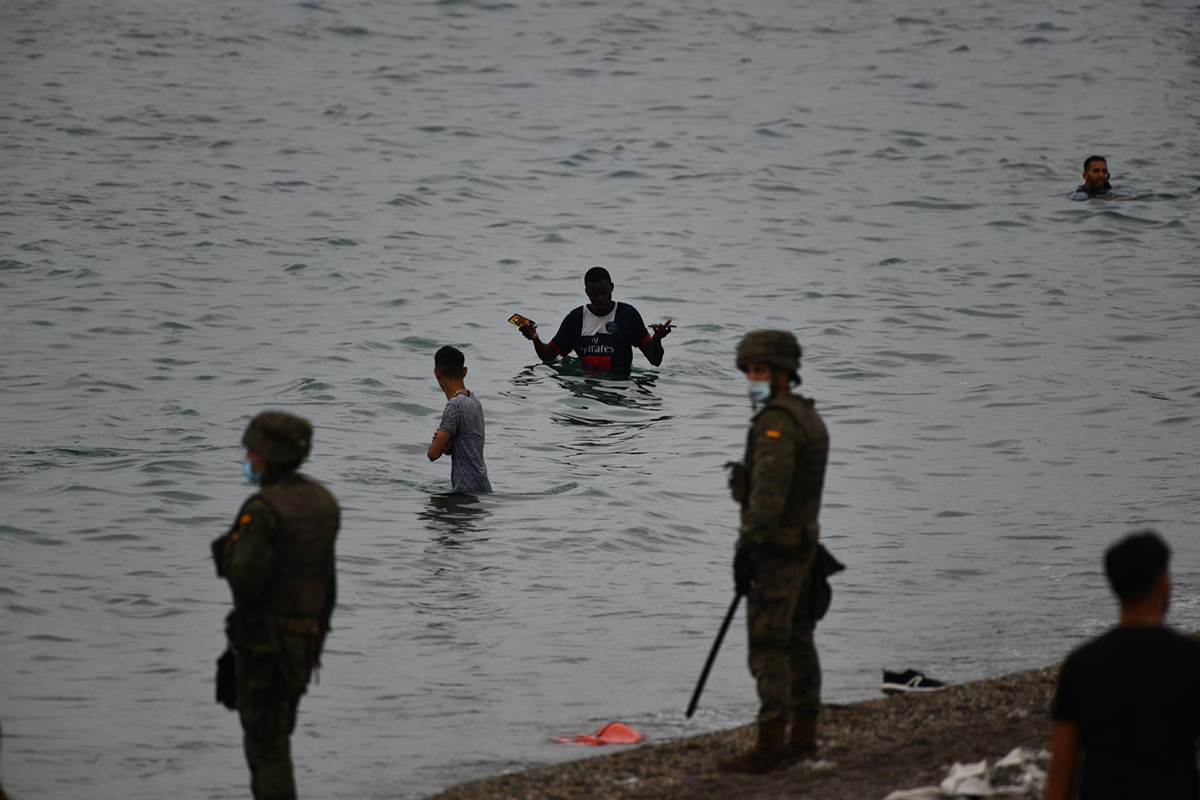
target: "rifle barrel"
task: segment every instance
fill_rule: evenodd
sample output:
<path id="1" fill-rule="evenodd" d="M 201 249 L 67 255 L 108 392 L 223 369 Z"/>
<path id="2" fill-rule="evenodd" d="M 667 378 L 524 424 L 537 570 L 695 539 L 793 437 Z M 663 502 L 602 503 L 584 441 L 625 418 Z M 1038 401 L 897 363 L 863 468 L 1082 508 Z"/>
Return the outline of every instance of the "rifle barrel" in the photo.
<path id="1" fill-rule="evenodd" d="M 691 718 L 695 711 L 717 654 L 732 621 L 741 598 L 742 594 L 736 594 L 729 608 L 709 654 L 690 702 L 686 712 L 686 718 Z"/>

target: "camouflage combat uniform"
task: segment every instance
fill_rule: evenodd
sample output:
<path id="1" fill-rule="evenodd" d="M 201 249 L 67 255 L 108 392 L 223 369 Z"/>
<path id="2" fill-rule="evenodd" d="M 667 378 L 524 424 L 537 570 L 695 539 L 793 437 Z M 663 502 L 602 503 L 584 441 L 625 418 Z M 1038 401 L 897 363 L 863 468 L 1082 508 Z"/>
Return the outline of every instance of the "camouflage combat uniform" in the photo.
<path id="1" fill-rule="evenodd" d="M 235 606 L 227 619 L 226 630 L 236 658 L 237 707 L 244 733 L 244 751 L 251 773 L 251 787 L 255 800 L 290 800 L 296 797 L 289 737 L 295 725 L 299 701 L 318 662 L 336 599 L 334 546 L 341 515 L 335 499 L 323 486 L 290 469 L 269 472 L 262 477 L 263 488 L 243 505 L 230 532 L 213 543 L 218 575 L 230 582 Z"/>
<path id="2" fill-rule="evenodd" d="M 748 390 L 756 404 L 765 398 L 766 405 L 753 419 L 743 463 L 732 465 L 731 488 L 742 513 L 734 565 L 735 589 L 746 596 L 750 670 L 756 681 L 760 702 L 756 746 L 738 756 L 719 762 L 718 769 L 728 772 L 761 773 L 817 753 L 817 719 L 819 710 L 820 668 L 812 636 L 815 623 L 828 605 L 829 591 L 823 577 L 841 567 L 819 547 L 818 517 L 828 451 L 828 433 L 811 400 L 792 394 L 787 387 L 799 382 L 801 348 L 792 333 L 775 329 L 747 333 L 737 348 L 737 365 L 751 381 Z"/>
<path id="3" fill-rule="evenodd" d="M 757 546 L 759 554 L 754 586 L 747 598 L 750 669 L 756 680 L 761 702 L 758 723 L 783 722 L 793 719 L 815 719 L 819 710 L 820 667 L 812 636 L 815 622 L 808 601 L 819 532 L 818 517 L 828 450 L 827 431 L 811 400 L 787 393 L 771 400 L 755 418 L 747 439 L 741 495 L 742 509 L 738 543 Z"/>

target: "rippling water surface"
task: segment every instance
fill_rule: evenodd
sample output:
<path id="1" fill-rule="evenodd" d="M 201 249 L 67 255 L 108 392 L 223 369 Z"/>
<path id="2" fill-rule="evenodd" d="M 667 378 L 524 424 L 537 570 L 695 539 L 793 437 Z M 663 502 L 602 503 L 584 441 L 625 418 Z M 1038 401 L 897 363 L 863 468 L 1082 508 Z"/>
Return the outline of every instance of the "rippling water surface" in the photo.
<path id="1" fill-rule="evenodd" d="M 310 470 L 342 500 L 341 595 L 321 681 L 305 699 L 294 744 L 302 793 L 314 797 L 414 798 L 463 779 L 582 754 L 548 740 L 620 718 L 658 739 L 747 722 L 755 710 L 742 633 L 730 637 L 695 720 L 681 713 L 728 599 L 735 513 L 720 466 L 739 455 L 749 410 L 731 352 L 744 331 L 768 325 L 796 330 L 805 347 L 805 390 L 817 398 L 834 442 L 822 531 L 847 568 L 818 637 L 831 702 L 875 696 L 881 667 L 919 666 L 956 682 L 1048 663 L 1113 618 L 1098 561 L 1103 546 L 1136 525 L 1158 526 L 1176 545 L 1177 623 L 1200 628 L 1198 519 L 1200 119 L 1200 13 L 1186 2 L 730 3 L 652 0 L 179 3 L 8 0 L 0 40 L 0 421 L 0 661 L 4 783 L 17 798 L 245 797 L 237 719 L 211 701 L 228 591 L 213 575 L 207 549 L 246 495 L 237 438 L 252 413 L 274 406 L 309 416 L 319 429 Z M 632 381 L 603 380 L 541 365 L 506 317 L 518 311 L 550 328 L 583 298 L 581 273 L 596 263 L 613 271 L 617 298 L 677 324 L 660 370 L 641 364 Z M 488 464 L 496 496 L 446 501 L 449 467 L 423 457 L 444 401 L 432 378 L 432 352 L 445 342 L 461 346 L 488 418 Z M 1067 202 L 1085 154 L 1104 152 L 1127 202 Z"/>

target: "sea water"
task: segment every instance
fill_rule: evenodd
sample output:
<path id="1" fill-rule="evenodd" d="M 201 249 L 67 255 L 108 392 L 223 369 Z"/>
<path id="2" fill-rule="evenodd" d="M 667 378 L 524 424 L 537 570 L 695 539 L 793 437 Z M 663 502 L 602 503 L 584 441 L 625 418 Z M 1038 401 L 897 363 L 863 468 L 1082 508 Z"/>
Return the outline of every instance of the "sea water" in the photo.
<path id="1" fill-rule="evenodd" d="M 877 697 L 881 668 L 918 667 L 946 681 L 967 681 L 1050 663 L 1115 619 L 1100 564 L 1103 548 L 1129 530 L 1153 525 L 1174 544 L 1175 623 L 1200 628 L 1198 437 L 1200 13 L 1186 2 L 701 2 L 694 0 L 199 3 L 7 0 L 0 30 L 0 504 L 0 778 L 15 798 L 246 797 L 238 719 L 212 701 L 229 595 L 208 554 L 251 488 L 241 477 L 240 431 L 263 408 L 289 409 L 317 426 L 309 471 L 340 499 L 339 600 L 319 682 L 304 699 L 293 741 L 299 786 L 306 797 L 411 798 L 471 778 L 586 754 L 549 740 L 622 719 L 653 741 L 747 723 L 756 709 L 740 615 L 693 720 L 682 714 L 732 592 L 730 565 L 737 522 L 722 464 L 740 457 L 750 409 L 732 351 L 748 329 L 792 329 L 804 345 L 803 381 L 832 433 L 821 537 L 848 569 L 834 579 L 834 606 L 817 631 L 827 702 Z M 648 322 L 675 320 L 661 369 L 638 360 L 632 381 L 542 365 L 507 317 L 524 313 L 548 336 L 583 296 L 582 273 L 599 263 Z M 424 458 L 444 401 L 431 372 L 440 345 L 460 346 L 486 414 L 491 497 L 448 499 L 449 465 Z M 1125 202 L 1068 202 L 1086 155 L 1104 154 Z"/>

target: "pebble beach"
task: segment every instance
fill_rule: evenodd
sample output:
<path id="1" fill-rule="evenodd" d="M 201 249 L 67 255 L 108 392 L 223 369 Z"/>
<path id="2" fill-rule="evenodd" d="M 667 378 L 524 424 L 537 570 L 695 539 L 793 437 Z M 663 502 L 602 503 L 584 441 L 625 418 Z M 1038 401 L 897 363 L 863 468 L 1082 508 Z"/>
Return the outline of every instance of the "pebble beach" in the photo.
<path id="1" fill-rule="evenodd" d="M 755 733 L 754 725 L 660 743 L 650 742 L 604 755 L 461 784 L 433 796 L 433 800 L 564 800 L 578 798 L 690 800 L 804 798 L 827 800 L 879 800 L 895 790 L 939 783 L 952 762 L 999 758 L 1015 746 L 1049 747 L 1049 711 L 1058 675 L 1059 664 L 982 681 L 953 686 L 937 693 L 888 697 L 849 704 L 829 704 L 822 707 L 819 759 L 763 775 L 727 775 L 717 771 L 716 762 L 752 745 Z"/>

